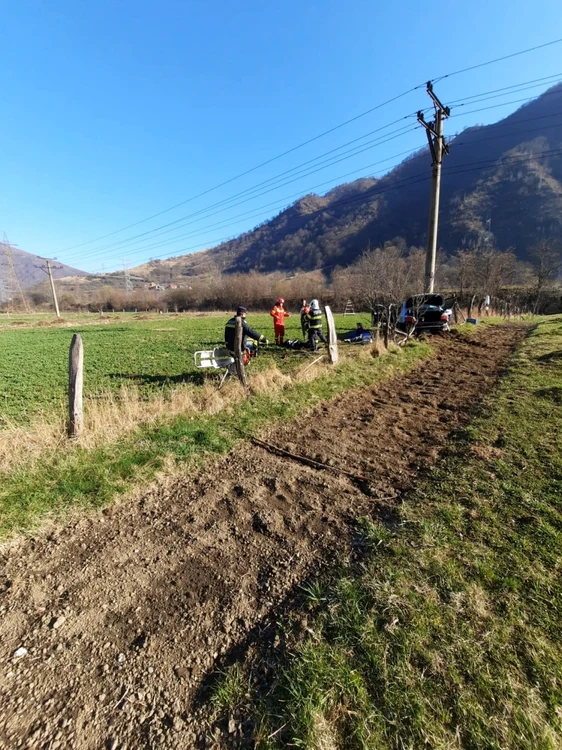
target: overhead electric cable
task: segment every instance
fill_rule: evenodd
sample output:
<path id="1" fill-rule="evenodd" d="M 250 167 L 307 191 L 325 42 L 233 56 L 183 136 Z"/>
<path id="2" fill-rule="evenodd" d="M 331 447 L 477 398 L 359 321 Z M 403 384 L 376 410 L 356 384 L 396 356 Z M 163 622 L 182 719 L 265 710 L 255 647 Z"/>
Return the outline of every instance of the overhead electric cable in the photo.
<path id="1" fill-rule="evenodd" d="M 533 154 L 532 156 L 516 155 L 499 160 L 493 159 L 460 164 L 447 171 L 447 175 L 454 174 L 460 174 L 465 172 L 486 170 L 496 165 L 509 164 L 517 165 L 523 163 L 552 156 L 562 155 L 562 148 L 546 150 L 539 154 Z M 376 186 L 354 197 L 335 202 L 311 212 L 307 216 L 309 217 L 329 211 L 340 206 L 359 201 L 385 193 L 432 179 L 425 173 L 419 173 L 386 187 Z M 197 248 L 201 249 L 201 243 L 187 248 L 183 248 L 171 254 L 165 253 L 154 257 L 151 259 L 178 257 L 186 252 Z M 215 243 L 227 241 L 229 236 L 210 241 Z"/>
<path id="2" fill-rule="evenodd" d="M 511 93 L 515 93 L 510 91 L 512 89 L 518 89 L 523 86 L 527 87 L 533 84 L 532 87 L 546 85 L 551 82 L 556 83 L 557 81 L 551 79 L 558 79 L 562 74 L 561 72 L 540 78 L 535 79 L 488 91 L 460 98 L 449 102 L 450 106 L 454 106 L 461 102 L 465 102 L 469 100 L 492 94 L 496 94 L 500 95 L 500 92 L 506 92 L 505 96 Z"/>
<path id="3" fill-rule="evenodd" d="M 306 165 L 309 165 L 325 156 L 340 150 L 346 146 L 363 139 L 374 133 L 406 118 L 407 116 L 385 126 L 379 128 L 320 155 L 271 178 L 222 200 L 172 221 L 133 236 L 119 240 L 97 248 L 93 252 L 119 247 L 130 241 L 178 224 L 186 219 L 206 213 L 212 209 L 229 203 L 237 198 L 257 191 L 260 187 L 279 180 L 283 177 Z M 343 153 L 351 155 L 345 158 L 350 158 L 378 145 L 382 145 L 395 138 L 408 132 L 412 132 L 416 129 L 406 125 L 389 134 L 377 138 L 355 147 Z M 318 163 L 330 166 L 345 159 L 333 157 Z M 79 257 L 92 257 L 88 254 L 81 253 L 76 256 L 71 255 L 66 258 Z M 320 170 L 305 171 L 301 169 L 303 177 Z M 274 187 L 280 187 L 294 181 L 294 178 Z M 271 191 L 259 191 L 260 195 Z M 343 156 L 339 153 L 338 157 Z"/>
<path id="4" fill-rule="evenodd" d="M 156 248 L 168 246 L 182 239 L 193 236 L 200 236 L 208 230 L 231 224 L 235 220 L 245 217 L 255 217 L 267 208 L 274 206 L 281 207 L 287 204 L 284 202 L 304 193 L 300 191 L 296 193 L 270 203 L 204 227 L 200 227 L 172 238 L 164 242 L 156 242 L 137 249 L 143 252 Z M 466 145 L 498 138 L 506 137 L 556 127 L 561 127 L 562 123 L 556 123 L 552 125 L 542 126 L 538 128 L 528 128 L 480 137 L 471 141 L 460 141 L 456 139 L 452 142 L 455 148 Z M 414 155 L 421 149 L 416 149 L 399 153 L 339 176 L 307 188 L 306 193 L 330 183 L 335 182 L 347 176 L 380 164 L 406 154 Z M 521 122 L 527 122 L 562 114 L 562 112 L 531 118 L 526 118 L 514 124 Z M 136 244 L 147 239 L 143 239 L 129 244 Z M 160 233 L 162 235 L 170 231 L 174 231 L 178 228 Z M 222 213 L 221 210 L 214 213 Z M 187 222 L 192 224 L 197 222 Z"/>
<path id="5" fill-rule="evenodd" d="M 208 229 L 217 228 L 224 224 L 228 225 L 234 221 L 245 217 L 250 218 L 254 218 L 262 213 L 264 209 L 268 208 L 277 207 L 282 208 L 287 207 L 286 201 L 299 196 L 303 196 L 303 191 L 298 192 L 259 207 L 258 207 L 208 226 L 198 228 L 186 233 L 179 235 L 164 242 L 159 242 L 139 248 L 138 251 L 144 251 L 173 244 L 179 240 L 201 233 Z M 412 155 L 418 152 L 419 148 L 412 150 L 407 150 L 391 156 L 377 162 L 372 163 L 330 179 L 323 182 L 307 188 L 305 194 L 311 191 L 342 179 L 358 172 L 364 173 L 365 170 L 382 163 L 407 154 Z M 371 174 L 366 176 L 367 179 L 375 177 L 376 175 Z"/>
<path id="6" fill-rule="evenodd" d="M 352 152 L 337 159 L 331 159 L 325 164 L 291 179 L 262 191 L 258 194 L 247 197 L 226 207 L 221 208 L 203 217 L 194 219 L 182 224 L 177 223 L 190 216 L 183 217 L 175 222 L 170 223 L 131 238 L 129 240 L 146 239 L 146 235 L 152 234 L 159 229 L 165 229 L 170 226 L 177 225 L 172 228 L 165 231 L 172 231 L 178 228 L 183 227 L 201 220 L 246 203 L 287 185 L 335 165 L 336 164 L 359 155 L 377 146 L 395 139 L 410 132 L 414 132 L 416 128 L 412 127 L 404 132 L 399 132 L 381 142 L 378 142 L 373 145 L 362 144 L 363 148 L 359 148 L 352 149 Z M 100 253 L 81 255 L 82 259 L 89 258 L 100 257 L 101 252 L 106 253 L 113 249 L 113 245 L 105 248 L 100 248 Z M 131 242 L 124 244 L 126 240 L 119 244 L 120 249 L 130 246 Z"/>
<path id="7" fill-rule="evenodd" d="M 420 84 L 407 90 L 315 136 L 269 159 L 214 186 L 172 206 L 131 224 L 109 233 L 72 247 L 66 248 L 68 250 L 84 246 L 116 234 L 164 214 L 196 199 L 202 197 L 275 161 L 308 145 L 345 126 L 402 98 L 408 94 L 426 85 Z"/>
<path id="8" fill-rule="evenodd" d="M 457 114 L 453 113 L 449 117 L 458 117 L 481 112 L 496 108 L 510 105 L 523 102 L 530 103 L 537 99 L 533 99 L 523 98 L 525 99 L 514 100 L 507 102 L 500 103 L 495 105 L 491 105 L 481 108 L 473 110 L 465 111 Z M 562 96 L 562 88 L 560 91 L 544 92 L 541 97 L 549 95 L 555 95 Z M 515 115 L 515 112 L 511 113 Z"/>
<path id="9" fill-rule="evenodd" d="M 420 88 L 426 87 L 424 83 L 413 87 L 309 139 L 265 161 L 214 186 L 172 206 L 126 226 L 85 242 L 66 248 L 60 252 L 69 251 L 107 238 L 164 214 L 190 202 L 206 195 L 283 157 L 320 139 L 353 122 L 398 100 Z M 490 60 L 431 79 L 434 83 L 466 72 L 487 66 L 557 44 L 562 42 L 561 38 L 546 43 L 522 50 Z"/>
<path id="10" fill-rule="evenodd" d="M 432 83 L 437 83 L 445 79 L 467 72 L 474 70 L 509 59 L 548 47 L 562 42 L 562 38 L 559 38 L 546 43 L 522 50 L 481 63 L 477 64 L 431 79 Z"/>
<path id="11" fill-rule="evenodd" d="M 89 258 L 101 257 L 103 251 L 121 246 L 126 247 L 139 242 L 143 242 L 147 235 L 160 236 L 163 232 L 158 231 L 167 227 L 174 227 L 165 231 L 169 232 L 196 222 L 199 220 L 187 222 L 183 220 L 196 216 L 200 216 L 205 219 L 219 212 L 208 213 L 211 209 L 217 206 L 225 206 L 225 210 L 235 206 L 228 206 L 236 197 L 258 192 L 260 186 L 280 180 L 283 176 L 301 168 L 301 167 L 319 160 L 324 156 L 334 153 L 340 150 L 346 146 L 364 139 L 370 135 L 385 129 L 412 116 L 406 115 L 398 119 L 343 144 L 315 157 L 280 174 L 270 178 L 218 202 L 186 215 L 172 222 L 170 222 L 142 233 L 125 238 L 96 249 L 91 253 L 81 253 L 76 257 L 82 260 Z M 494 96 L 488 97 L 484 95 L 496 92 L 496 96 L 500 96 L 509 95 L 509 93 L 517 93 L 513 89 L 519 88 L 522 91 L 521 86 L 537 81 L 541 81 L 541 85 L 548 79 L 555 77 L 553 76 L 547 76 L 540 79 L 534 79 L 534 81 L 526 81 L 506 87 L 488 92 L 483 92 L 466 98 L 475 100 L 471 103 L 476 103 L 479 101 L 484 101 L 489 98 L 495 98 Z M 367 149 L 357 150 L 354 155 L 352 148 L 349 152 L 351 156 L 361 153 Z M 367 143 L 376 143 L 376 141 L 386 142 L 385 136 Z M 302 170 L 302 178 L 319 170 L 310 171 L 306 173 Z M 473 111 L 452 115 L 456 117 L 467 115 Z M 278 185 L 279 187 L 297 180 L 290 180 Z M 261 190 L 253 197 L 258 197 L 265 193 Z M 402 128 L 394 132 L 398 133 L 402 130 L 407 130 L 407 126 L 403 126 Z M 510 90 L 507 94 L 498 94 L 497 91 L 506 91 Z M 461 99 L 456 102 L 461 102 L 460 106 L 464 106 L 465 102 Z M 332 162 L 334 165 L 343 159 L 337 159 Z M 236 205 L 248 201 L 239 201 Z M 555 94 L 559 92 L 545 92 Z M 516 101 L 528 101 L 526 99 Z M 204 218 L 202 214 L 208 214 Z M 356 149 L 361 148 L 357 145 Z"/>

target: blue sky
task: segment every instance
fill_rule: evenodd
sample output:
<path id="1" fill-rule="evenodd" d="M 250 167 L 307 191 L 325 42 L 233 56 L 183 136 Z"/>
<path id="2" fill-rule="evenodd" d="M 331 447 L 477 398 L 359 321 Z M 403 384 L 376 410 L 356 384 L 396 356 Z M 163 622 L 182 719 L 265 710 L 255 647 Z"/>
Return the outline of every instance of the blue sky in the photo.
<path id="1" fill-rule="evenodd" d="M 428 105 L 427 95 L 420 89 L 240 179 L 154 219 L 100 241 L 89 242 L 187 199 L 431 78 L 562 37 L 561 0 L 482 0 L 430 7 L 413 0 L 384 4 L 366 0 L 285 0 L 280 2 L 177 0 L 20 0 L 3 4 L 2 81 L 0 227 L 12 243 L 27 251 L 53 257 L 88 271 L 119 269 L 125 259 L 131 267 L 146 260 L 204 248 L 256 225 L 318 184 L 318 193 L 359 176 L 382 173 L 426 140 L 413 117 L 386 130 L 390 136 L 400 127 L 411 125 L 394 139 L 287 184 L 233 206 L 207 207 Z M 435 88 L 444 103 L 562 72 L 562 43 L 441 81 Z M 495 122 L 520 105 L 508 102 L 541 93 L 552 84 L 546 82 L 529 90 L 462 108 L 468 110 L 502 103 L 500 107 L 452 118 L 446 123 L 449 134 L 471 124 Z M 160 236 L 128 239 L 172 221 L 191 224 Z"/>

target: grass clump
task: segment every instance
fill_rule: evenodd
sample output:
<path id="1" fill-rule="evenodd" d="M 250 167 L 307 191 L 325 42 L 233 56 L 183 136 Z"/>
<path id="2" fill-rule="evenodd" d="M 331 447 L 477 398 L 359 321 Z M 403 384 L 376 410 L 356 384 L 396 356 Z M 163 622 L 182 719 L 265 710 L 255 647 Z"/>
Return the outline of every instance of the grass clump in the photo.
<path id="1" fill-rule="evenodd" d="M 562 375 L 562 318 L 541 322 L 512 360 L 508 371 L 469 428 L 457 439 L 440 464 L 411 492 L 391 526 L 375 518 L 362 519 L 356 527 L 358 546 L 351 558 L 326 581 L 309 585 L 303 603 L 308 609 L 306 633 L 288 642 L 286 654 L 276 665 L 267 691 L 255 693 L 242 710 L 254 717 L 255 741 L 259 748 L 299 747 L 344 749 L 443 748 L 553 750 L 562 746 L 562 455 L 562 405 L 558 398 Z"/>
<path id="2" fill-rule="evenodd" d="M 234 664 L 223 672 L 221 672 L 214 688 L 211 702 L 214 710 L 217 715 L 225 711 L 236 711 L 243 705 L 249 694 L 251 687 L 249 676 L 245 674 L 243 670 L 239 664 Z"/>

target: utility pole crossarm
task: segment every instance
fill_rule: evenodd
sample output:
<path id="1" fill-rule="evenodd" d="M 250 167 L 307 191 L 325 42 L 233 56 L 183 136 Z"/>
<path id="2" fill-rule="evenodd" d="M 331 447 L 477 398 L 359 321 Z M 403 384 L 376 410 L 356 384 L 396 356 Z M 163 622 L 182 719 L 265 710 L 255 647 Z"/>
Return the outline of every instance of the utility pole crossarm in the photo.
<path id="1" fill-rule="evenodd" d="M 426 122 L 422 111 L 419 111 L 417 115 L 418 122 L 424 127 L 426 134 L 430 150 L 432 157 L 432 165 L 436 163 L 438 158 L 436 149 L 435 144 L 435 139 L 437 136 L 435 129 L 435 124 Z"/>
<path id="2" fill-rule="evenodd" d="M 450 108 L 444 106 L 434 92 L 432 84 L 430 80 L 427 84 L 427 92 L 432 99 L 435 107 L 441 110 L 447 118 L 450 114 Z"/>

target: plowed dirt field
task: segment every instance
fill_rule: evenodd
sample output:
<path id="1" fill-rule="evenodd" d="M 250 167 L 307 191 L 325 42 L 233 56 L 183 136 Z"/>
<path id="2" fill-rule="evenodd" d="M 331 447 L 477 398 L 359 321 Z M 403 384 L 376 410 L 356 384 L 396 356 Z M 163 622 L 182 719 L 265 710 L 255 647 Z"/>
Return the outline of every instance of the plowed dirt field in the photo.
<path id="1" fill-rule="evenodd" d="M 406 376 L 362 391 L 352 391 L 262 437 L 284 450 L 333 466 L 333 470 L 316 468 L 246 442 L 195 480 L 177 480 L 140 498 L 69 522 L 54 531 L 4 546 L 0 556 L 0 748 L 38 748 L 115 749 L 207 747 L 206 729 L 193 700 L 203 679 L 280 607 L 293 588 L 349 545 L 349 521 L 366 513 L 391 518 L 402 491 L 411 486 L 419 471 L 434 463 L 453 431 L 467 423 L 478 399 L 491 388 L 506 358 L 525 334 L 524 326 L 485 327 L 472 337 L 457 336 L 435 339 L 435 354 Z M 22 646 L 28 652 L 19 658 L 13 655 Z M 356 477 L 336 472 L 339 467 Z"/>

